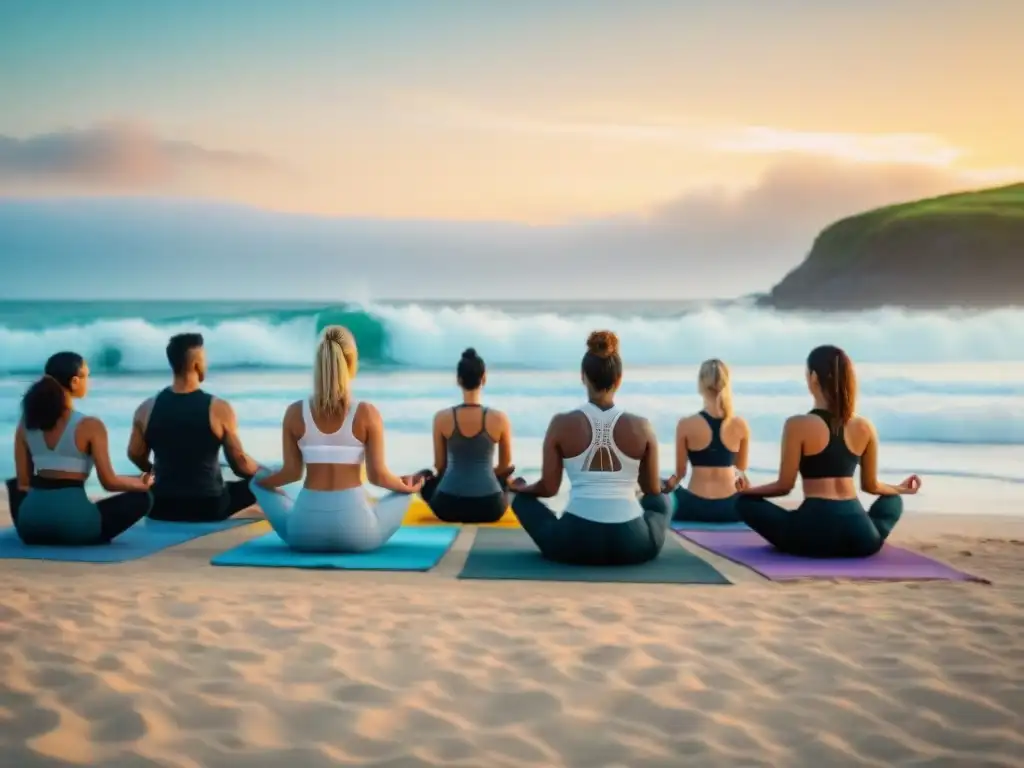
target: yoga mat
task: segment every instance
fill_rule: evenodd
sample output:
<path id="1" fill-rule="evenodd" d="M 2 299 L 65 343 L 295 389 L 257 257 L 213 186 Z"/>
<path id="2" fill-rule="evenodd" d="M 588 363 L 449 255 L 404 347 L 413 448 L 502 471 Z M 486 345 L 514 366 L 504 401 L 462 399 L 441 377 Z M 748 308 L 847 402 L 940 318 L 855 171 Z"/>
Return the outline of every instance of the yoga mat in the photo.
<path id="1" fill-rule="evenodd" d="M 868 558 L 847 558 L 825 559 L 796 557 L 779 552 L 754 531 L 691 531 L 677 530 L 677 534 L 716 554 L 749 568 L 771 580 L 778 581 L 804 579 L 842 579 L 908 581 L 914 580 L 985 581 L 922 555 L 887 543 L 878 555 Z"/>
<path id="2" fill-rule="evenodd" d="M 203 536 L 244 525 L 259 522 L 259 518 L 244 518 L 208 523 L 186 523 L 159 521 L 144 519 L 107 544 L 69 547 L 55 546 L 29 546 L 22 543 L 13 527 L 0 530 L 0 559 L 31 559 L 72 562 L 113 563 L 135 560 Z"/>
<path id="3" fill-rule="evenodd" d="M 670 525 L 675 531 L 683 531 L 687 530 L 698 531 L 750 531 L 749 527 L 744 522 L 734 522 L 718 523 L 678 520 L 673 520 Z"/>
<path id="4" fill-rule="evenodd" d="M 403 521 L 403 526 L 434 526 L 453 525 L 439 520 L 433 513 L 425 501 L 417 495 L 410 504 L 409 509 Z M 511 528 L 519 528 L 520 524 L 510 507 L 496 523 L 471 524 L 475 527 Z"/>
<path id="5" fill-rule="evenodd" d="M 658 558 L 642 565 L 618 566 L 589 566 L 561 564 L 543 558 L 528 535 L 522 530 L 484 529 L 478 531 L 466 562 L 457 578 L 464 579 L 526 580 L 534 581 L 721 584 L 730 584 L 725 577 L 705 561 L 690 553 L 673 541 L 667 540 Z"/>
<path id="6" fill-rule="evenodd" d="M 426 571 L 437 565 L 453 543 L 459 531 L 454 527 L 431 526 L 419 528 L 402 528 L 381 548 L 373 552 L 346 554 L 297 552 L 292 549 L 274 532 L 250 540 L 239 546 L 215 556 L 210 562 L 216 566 L 281 567 L 315 569 Z"/>

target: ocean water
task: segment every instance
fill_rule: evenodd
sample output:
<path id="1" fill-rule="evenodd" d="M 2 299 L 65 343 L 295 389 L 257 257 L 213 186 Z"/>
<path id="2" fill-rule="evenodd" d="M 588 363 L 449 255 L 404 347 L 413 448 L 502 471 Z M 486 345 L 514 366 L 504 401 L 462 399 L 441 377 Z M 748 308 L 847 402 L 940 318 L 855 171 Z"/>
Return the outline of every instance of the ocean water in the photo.
<path id="1" fill-rule="evenodd" d="M 874 420 L 883 443 L 880 456 L 883 477 L 895 483 L 912 472 L 924 477 L 922 492 L 908 500 L 908 509 L 947 512 L 1019 514 L 1024 510 L 1024 311 L 907 313 L 891 310 L 835 316 L 770 312 L 743 304 L 601 303 L 516 304 L 376 303 L 332 306 L 272 303 L 206 302 L 0 302 L 0 473 L 13 473 L 12 441 L 22 393 L 52 353 L 66 348 L 85 354 L 93 371 L 90 395 L 79 407 L 107 422 L 115 467 L 131 472 L 125 453 L 133 409 L 170 381 L 163 348 L 172 333 L 197 330 L 205 335 L 210 369 L 206 389 L 229 399 L 237 410 L 246 450 L 265 463 L 280 461 L 280 420 L 287 404 L 308 394 L 316 332 L 328 323 L 343 323 L 355 331 L 362 355 L 355 395 L 376 403 L 386 421 L 388 461 L 397 472 L 414 471 L 431 463 L 430 426 L 434 412 L 457 399 L 453 368 L 465 346 L 474 346 L 489 364 L 486 402 L 509 413 L 513 426 L 515 463 L 526 477 L 538 474 L 542 436 L 551 415 L 583 400 L 578 368 L 588 332 L 598 328 L 613 328 L 620 336 L 626 371 L 619 402 L 651 419 L 661 440 L 664 474 L 670 471 L 675 420 L 700 408 L 695 381 L 698 363 L 714 355 L 728 361 L 733 371 L 735 406 L 752 425 L 751 474 L 755 482 L 770 479 L 778 466 L 778 437 L 785 417 L 810 408 L 803 376 L 804 356 L 817 343 L 836 343 L 846 348 L 857 364 L 860 392 L 858 411 Z"/>

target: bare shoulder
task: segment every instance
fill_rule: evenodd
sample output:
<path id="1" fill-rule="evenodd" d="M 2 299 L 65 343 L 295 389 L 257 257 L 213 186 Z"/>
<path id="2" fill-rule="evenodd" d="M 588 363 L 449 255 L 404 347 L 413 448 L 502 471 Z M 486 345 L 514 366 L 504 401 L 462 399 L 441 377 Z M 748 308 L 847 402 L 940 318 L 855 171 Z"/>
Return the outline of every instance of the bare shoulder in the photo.
<path id="1" fill-rule="evenodd" d="M 106 426 L 100 418 L 93 416 L 84 416 L 80 421 L 77 427 L 78 434 L 84 434 L 89 436 L 106 434 Z"/>
<path id="2" fill-rule="evenodd" d="M 803 434 L 810 424 L 814 423 L 815 418 L 818 422 L 822 421 L 816 417 L 813 417 L 807 414 L 799 414 L 788 417 L 784 425 L 784 433 Z"/>
<path id="3" fill-rule="evenodd" d="M 143 401 L 136 409 L 134 415 L 134 421 L 141 422 L 146 420 L 152 411 L 156 397 L 150 397 Z"/>
<path id="4" fill-rule="evenodd" d="M 289 404 L 285 412 L 285 420 L 293 422 L 302 420 L 303 410 L 303 400 L 298 400 Z"/>
<path id="5" fill-rule="evenodd" d="M 226 400 L 222 398 L 214 396 L 212 397 L 210 407 L 212 415 L 218 418 L 224 419 L 228 419 L 234 416 L 234 410 L 231 404 Z"/>
<path id="6" fill-rule="evenodd" d="M 352 415 L 354 420 L 358 419 L 363 420 L 367 423 L 381 423 L 381 417 L 378 409 L 371 403 L 367 401 L 359 401 L 355 413 Z"/>
<path id="7" fill-rule="evenodd" d="M 434 416 L 434 424 L 440 426 L 447 426 L 451 424 L 452 420 L 452 412 L 451 408 L 444 408 L 437 411 Z"/>
<path id="8" fill-rule="evenodd" d="M 503 427 L 509 425 L 509 420 L 507 414 L 500 410 L 496 409 L 488 408 L 486 412 L 486 418 L 495 424 Z"/>
<path id="9" fill-rule="evenodd" d="M 875 433 L 875 428 L 872 422 L 865 417 L 855 415 L 847 424 L 847 429 L 857 436 L 865 438 L 871 438 Z"/>
<path id="10" fill-rule="evenodd" d="M 625 419 L 631 430 L 639 434 L 653 435 L 654 431 L 653 426 L 648 418 L 633 413 L 625 412 L 621 418 Z"/>

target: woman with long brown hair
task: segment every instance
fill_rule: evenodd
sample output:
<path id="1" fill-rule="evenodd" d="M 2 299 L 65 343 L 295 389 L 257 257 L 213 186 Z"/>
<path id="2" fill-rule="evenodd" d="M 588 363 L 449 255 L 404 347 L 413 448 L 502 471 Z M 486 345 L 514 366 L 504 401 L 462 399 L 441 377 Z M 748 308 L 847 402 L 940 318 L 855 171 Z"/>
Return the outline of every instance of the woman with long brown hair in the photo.
<path id="1" fill-rule="evenodd" d="M 867 557 L 878 553 L 902 514 L 902 495 L 916 494 L 922 483 L 915 474 L 893 487 L 878 480 L 878 436 L 871 421 L 855 414 L 856 380 L 852 361 L 843 350 L 831 345 L 813 349 L 807 359 L 806 382 L 813 399 L 813 408 L 809 413 L 791 417 L 785 424 L 782 439 L 782 454 L 778 480 L 760 486 L 740 488 L 736 506 L 742 520 L 779 550 L 802 557 Z M 804 501 L 794 512 L 785 509 L 767 500 L 789 494 L 795 486 L 798 475 L 802 478 Z M 858 498 L 853 478 L 859 464 L 862 491 L 878 497 L 866 512 Z"/>
<path id="2" fill-rule="evenodd" d="M 354 398 L 350 387 L 358 369 L 358 353 L 354 337 L 345 327 L 327 326 L 317 348 L 312 396 L 288 406 L 282 425 L 284 462 L 282 468 L 273 473 L 259 472 L 250 484 L 256 500 L 276 533 L 294 550 L 329 552 L 358 552 L 378 549 L 399 529 L 409 504 L 409 495 L 418 491 L 423 483 L 422 477 L 398 477 L 389 470 L 385 461 L 383 421 L 374 405 Z M 374 504 L 363 487 L 363 463 L 369 482 L 392 493 Z M 305 466 L 305 482 L 294 502 L 280 488 L 300 480 Z"/>

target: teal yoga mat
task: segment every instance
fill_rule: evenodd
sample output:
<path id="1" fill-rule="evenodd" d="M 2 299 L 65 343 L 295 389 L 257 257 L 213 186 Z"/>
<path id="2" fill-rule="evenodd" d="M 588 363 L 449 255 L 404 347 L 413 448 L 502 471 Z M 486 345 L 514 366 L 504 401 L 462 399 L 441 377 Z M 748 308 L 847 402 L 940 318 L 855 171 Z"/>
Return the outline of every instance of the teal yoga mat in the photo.
<path id="1" fill-rule="evenodd" d="M 586 566 L 557 563 L 543 558 L 534 543 L 524 531 L 503 529 L 479 529 L 465 565 L 457 578 L 464 579 L 519 580 L 542 581 L 701 584 L 731 584 L 726 578 L 707 562 L 689 552 L 670 539 L 666 541 L 658 558 L 645 564 L 625 566 Z"/>
<path id="2" fill-rule="evenodd" d="M 259 518 L 244 518 L 208 523 L 188 523 L 142 520 L 109 543 L 90 546 L 61 547 L 57 546 L 29 546 L 22 543 L 13 527 L 0 530 L 0 559 L 30 559 L 56 561 L 94 563 L 114 563 L 135 560 L 203 536 L 259 521 Z"/>
<path id="3" fill-rule="evenodd" d="M 299 552 L 292 549 L 274 532 L 256 538 L 214 557 L 211 562 L 216 566 L 278 567 L 287 568 L 410 571 L 426 571 L 437 565 L 453 543 L 459 531 L 458 527 L 402 527 L 382 548 L 372 552 L 345 554 Z"/>

